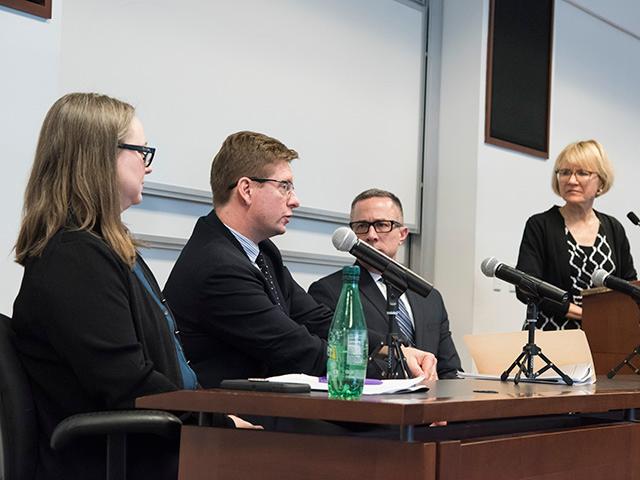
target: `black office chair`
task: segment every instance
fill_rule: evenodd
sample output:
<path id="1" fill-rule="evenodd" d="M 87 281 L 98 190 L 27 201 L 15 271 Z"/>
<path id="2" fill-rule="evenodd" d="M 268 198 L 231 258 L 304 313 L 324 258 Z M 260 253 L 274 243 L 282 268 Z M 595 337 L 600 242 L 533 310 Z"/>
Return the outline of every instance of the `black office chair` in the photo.
<path id="1" fill-rule="evenodd" d="M 12 341 L 13 333 L 7 316 L 0 314 L 0 480 L 30 480 L 34 478 L 38 444 L 38 429 L 34 403 L 29 382 Z M 173 439 L 180 433 L 181 421 L 169 412 L 144 410 L 132 410 L 130 411 L 108 411 L 73 415 L 62 421 L 54 430 L 51 440 L 51 445 L 54 450 L 59 450 L 80 437 L 90 435 L 107 435 L 107 480 L 126 480 L 126 434 L 141 433 L 154 434 Z"/>

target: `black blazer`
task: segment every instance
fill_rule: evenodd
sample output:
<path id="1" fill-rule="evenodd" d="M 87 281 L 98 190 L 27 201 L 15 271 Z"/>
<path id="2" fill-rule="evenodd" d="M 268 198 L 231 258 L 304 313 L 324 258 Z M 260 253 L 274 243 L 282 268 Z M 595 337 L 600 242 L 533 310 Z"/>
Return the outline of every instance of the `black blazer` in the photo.
<path id="1" fill-rule="evenodd" d="M 132 408 L 135 397 L 179 389 L 182 385 L 173 339 L 164 316 L 135 275 L 100 238 L 87 232 L 61 230 L 50 240 L 41 257 L 28 259 L 19 293 L 15 301 L 11 325 L 16 334 L 16 347 L 31 383 L 38 418 L 39 436 L 39 455 L 37 459 L 37 478 L 56 479 L 104 478 L 105 445 L 103 440 L 88 438 L 60 452 L 53 452 L 48 445 L 52 431 L 62 419 L 72 414 L 118 408 Z M 147 471 L 143 477 L 131 474 L 131 478 L 163 478 L 163 462 L 154 456 L 149 465 L 159 467 Z M 141 260 L 143 271 L 157 294 L 161 292 L 150 271 Z M 132 455 L 131 468 L 141 460 L 140 450 L 137 455 Z M 159 445 L 156 454 L 162 453 Z"/>
<path id="2" fill-rule="evenodd" d="M 277 247 L 269 240 L 261 242 L 259 246 L 273 273 L 283 308 L 273 304 L 268 295 L 268 286 L 264 275 L 248 258 L 237 240 L 213 212 L 198 220 L 190 238 L 173 268 L 164 291 L 177 321 L 186 354 L 204 387 L 217 387 L 222 379 L 260 377 L 289 373 L 303 373 L 322 376 L 326 369 L 326 340 L 332 316 L 331 311 L 315 302 L 293 279 L 283 262 Z"/>
<path id="3" fill-rule="evenodd" d="M 565 233 L 565 223 L 558 206 L 553 206 L 547 211 L 534 215 L 527 220 L 523 234 L 516 268 L 565 290 L 570 291 L 572 286 L 569 268 L 569 255 Z M 615 268 L 614 275 L 627 280 L 635 280 L 637 275 L 633 263 L 629 243 L 622 225 L 614 217 L 595 211 L 612 250 L 612 258 Z M 545 299 L 541 303 L 541 310 L 549 316 L 565 316 L 569 306 Z M 526 297 L 517 290 L 517 296 L 524 303 L 528 302 Z"/>
<path id="4" fill-rule="evenodd" d="M 415 327 L 416 347 L 434 354 L 438 361 L 437 369 L 439 378 L 452 378 L 456 376 L 456 372 L 462 368 L 449 328 L 448 316 L 441 296 L 437 290 L 433 289 L 427 297 L 423 297 L 411 291 L 407 291 L 407 295 L 414 319 Z M 388 331 L 388 321 L 386 313 L 386 299 L 367 271 L 361 265 L 361 273 L 359 283 L 360 294 L 370 339 L 375 338 L 382 340 Z M 342 286 L 342 272 L 338 271 L 315 282 L 309 287 L 309 292 L 317 301 L 334 310 L 339 298 Z M 378 375 L 378 370 L 370 366 L 367 375 L 374 376 Z"/>

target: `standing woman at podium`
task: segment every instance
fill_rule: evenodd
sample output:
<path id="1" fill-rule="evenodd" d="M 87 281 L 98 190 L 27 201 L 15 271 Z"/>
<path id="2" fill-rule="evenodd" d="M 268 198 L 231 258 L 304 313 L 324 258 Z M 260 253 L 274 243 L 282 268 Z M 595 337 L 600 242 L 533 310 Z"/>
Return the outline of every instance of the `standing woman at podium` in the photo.
<path id="1" fill-rule="evenodd" d="M 636 280 L 636 275 L 628 241 L 623 226 L 614 217 L 594 210 L 593 205 L 596 198 L 606 193 L 612 187 L 614 175 L 610 161 L 601 144 L 594 139 L 572 143 L 565 147 L 556 159 L 552 179 L 552 190 L 564 200 L 563 206 L 553 206 L 548 210 L 530 217 L 526 223 L 520 247 L 517 268 L 569 292 L 569 303 L 565 305 L 546 299 L 541 302 L 537 327 L 546 330 L 572 329 L 581 328 L 582 308 L 582 290 L 592 288 L 591 275 L 597 269 L 603 269 L 612 274 L 627 280 Z M 526 304 L 527 298 L 518 290 L 517 297 Z"/>
<path id="2" fill-rule="evenodd" d="M 26 188 L 21 226 L 15 249 L 17 262 L 25 268 L 21 287 L 14 304 L 12 323 L 18 352 L 31 383 L 38 421 L 39 441 L 36 463 L 36 478 L 51 479 L 96 479 L 105 477 L 105 439 L 88 437 L 55 453 L 48 445 L 52 431 L 62 419 L 76 413 L 133 407 L 134 400 L 139 396 L 167 391 L 196 388 L 196 378 L 184 359 L 169 317 L 156 300 L 162 296 L 153 275 L 136 251 L 136 245 L 120 214 L 130 206 L 141 202 L 144 177 L 149 174 L 155 149 L 148 146 L 143 128 L 131 105 L 103 95 L 75 93 L 63 96 L 49 110 L 42 126 L 30 177 Z M 168 442 L 152 436 L 142 438 L 133 436 L 128 443 L 130 478 L 176 478 L 177 442 Z"/>

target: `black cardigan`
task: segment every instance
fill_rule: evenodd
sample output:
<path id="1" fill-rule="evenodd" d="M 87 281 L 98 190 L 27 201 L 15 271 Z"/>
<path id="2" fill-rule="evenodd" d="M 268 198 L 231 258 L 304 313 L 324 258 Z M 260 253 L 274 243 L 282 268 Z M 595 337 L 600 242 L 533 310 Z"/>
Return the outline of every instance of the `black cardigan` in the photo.
<path id="1" fill-rule="evenodd" d="M 41 257 L 27 259 L 22 285 L 14 304 L 12 326 L 16 333 L 16 346 L 31 383 L 38 417 L 40 439 L 37 478 L 104 478 L 104 445 L 100 441 L 89 439 L 60 453 L 54 453 L 49 447 L 50 436 L 57 423 L 69 415 L 84 412 L 133 407 L 135 398 L 143 395 L 181 389 L 181 379 L 171 332 L 161 311 L 129 268 L 101 239 L 87 232 L 61 230 L 50 240 Z M 147 266 L 140 260 L 145 275 L 158 295 L 160 290 Z"/>
<path id="2" fill-rule="evenodd" d="M 572 286 L 569 269 L 569 254 L 566 240 L 564 220 L 558 206 L 554 206 L 548 210 L 530 217 L 526 223 L 520 247 L 518 261 L 516 268 L 565 290 L 570 291 Z M 595 211 L 612 250 L 612 259 L 615 266 L 614 275 L 627 280 L 636 280 L 636 274 L 628 240 L 623 227 L 614 217 Z M 544 300 L 541 304 L 542 311 L 549 316 L 565 316 L 569 306 L 548 300 Z M 526 304 L 526 297 L 517 290 L 517 297 Z"/>

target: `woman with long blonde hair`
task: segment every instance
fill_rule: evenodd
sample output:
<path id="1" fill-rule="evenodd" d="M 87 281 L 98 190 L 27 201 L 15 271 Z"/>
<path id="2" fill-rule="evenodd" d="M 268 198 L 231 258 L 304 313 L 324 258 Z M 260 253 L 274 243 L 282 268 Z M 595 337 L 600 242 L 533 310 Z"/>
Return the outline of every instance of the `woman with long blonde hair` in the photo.
<path id="1" fill-rule="evenodd" d="M 105 95 L 74 93 L 60 98 L 50 109 L 43 123 L 25 196 L 22 222 L 15 249 L 16 259 L 25 269 L 20 291 L 15 301 L 12 322 L 18 351 L 32 385 L 40 432 L 37 478 L 104 478 L 104 441 L 88 439 L 55 453 L 49 446 L 50 436 L 57 423 L 72 414 L 109 409 L 131 408 L 136 397 L 157 392 L 196 388 L 198 381 L 186 361 L 176 334 L 171 313 L 151 272 L 137 253 L 135 242 L 121 219 L 121 212 L 141 201 L 144 178 L 150 172 L 155 149 L 148 146 L 143 127 L 131 105 Z M 177 444 L 150 438 L 134 439 L 129 442 L 130 478 L 176 478 Z"/>

